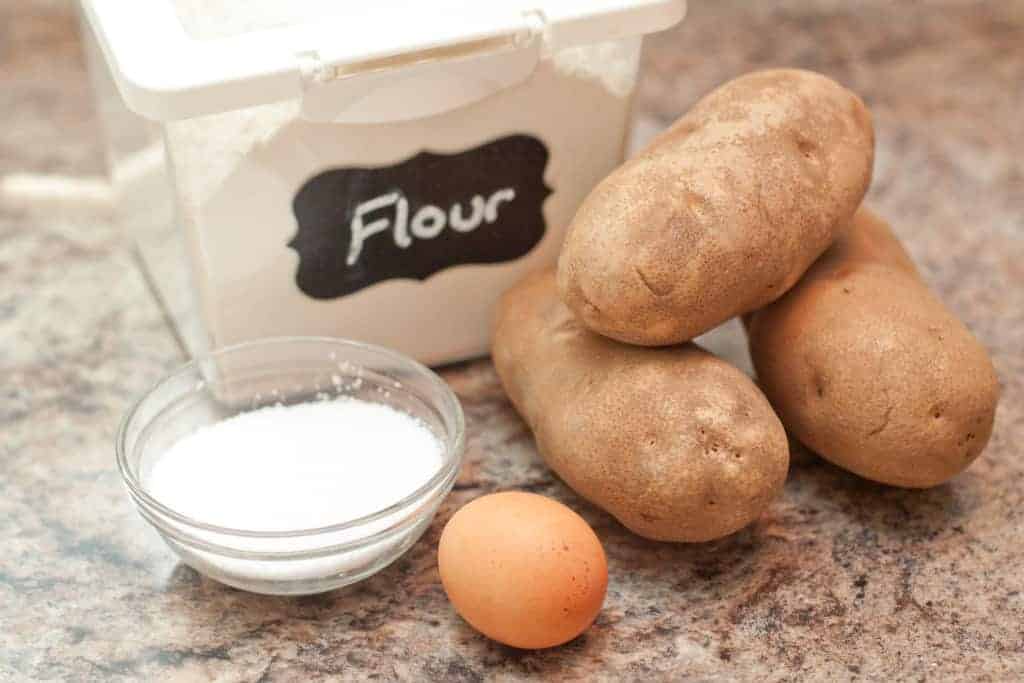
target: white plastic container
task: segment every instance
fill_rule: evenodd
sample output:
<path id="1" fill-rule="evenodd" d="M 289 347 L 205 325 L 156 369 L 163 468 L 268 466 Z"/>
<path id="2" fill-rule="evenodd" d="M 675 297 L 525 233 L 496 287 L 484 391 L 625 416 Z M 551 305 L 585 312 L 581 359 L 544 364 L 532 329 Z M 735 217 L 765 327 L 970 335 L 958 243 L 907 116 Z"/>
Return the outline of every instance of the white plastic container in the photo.
<path id="1" fill-rule="evenodd" d="M 685 16 L 686 0 L 381 0 L 369 4 L 320 0 L 83 0 L 85 24 L 91 36 L 90 62 L 108 134 L 112 174 L 120 195 L 123 220 L 136 239 L 153 282 L 191 353 L 273 335 L 318 335 L 348 337 L 393 348 L 432 365 L 487 353 L 493 304 L 522 274 L 554 263 L 567 225 L 584 196 L 622 160 L 643 35 L 675 25 Z"/>

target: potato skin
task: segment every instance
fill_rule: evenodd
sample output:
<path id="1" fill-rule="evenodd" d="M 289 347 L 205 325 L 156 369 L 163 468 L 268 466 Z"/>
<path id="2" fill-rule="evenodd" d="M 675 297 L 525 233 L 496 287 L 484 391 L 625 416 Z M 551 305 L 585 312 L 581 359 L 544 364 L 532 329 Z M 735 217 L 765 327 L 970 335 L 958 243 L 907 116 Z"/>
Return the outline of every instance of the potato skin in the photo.
<path id="1" fill-rule="evenodd" d="M 791 433 L 807 446 L 835 464 L 865 478 L 899 487 L 922 488 L 940 485 L 965 469 L 983 450 L 991 435 L 999 394 L 998 380 L 987 352 L 963 324 L 950 313 L 919 278 L 910 259 L 885 222 L 864 208 L 853 218 L 851 229 L 813 266 L 799 284 L 778 301 L 748 319 L 749 346 L 761 386 Z"/>
<path id="2" fill-rule="evenodd" d="M 862 200 L 871 179 L 875 139 L 870 114 L 857 96 L 822 75 L 800 70 L 770 70 L 739 77 L 710 93 L 636 158 L 623 165 L 598 186 L 580 208 L 570 228 L 559 262 L 558 281 L 562 298 L 579 319 L 596 332 L 627 343 L 654 346 L 688 341 L 733 317 L 758 309 L 781 296 L 834 240 Z"/>
<path id="3" fill-rule="evenodd" d="M 553 271 L 545 271 L 529 277 L 506 293 L 499 305 L 492 360 L 510 399 L 534 432 L 539 451 L 549 466 L 577 493 L 610 513 L 637 535 L 660 541 L 701 542 L 729 535 L 755 520 L 783 487 L 788 468 L 788 445 L 785 431 L 764 396 L 744 373 L 693 345 L 656 349 L 627 346 L 594 334 L 581 325 L 558 298 Z"/>

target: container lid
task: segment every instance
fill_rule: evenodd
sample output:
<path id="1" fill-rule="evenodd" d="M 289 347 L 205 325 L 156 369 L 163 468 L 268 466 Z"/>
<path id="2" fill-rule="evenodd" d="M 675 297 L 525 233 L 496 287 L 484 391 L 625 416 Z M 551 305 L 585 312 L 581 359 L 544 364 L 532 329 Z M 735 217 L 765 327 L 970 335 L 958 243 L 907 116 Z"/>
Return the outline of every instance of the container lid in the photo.
<path id="1" fill-rule="evenodd" d="M 355 3 L 320 0 L 261 1 L 245 0 L 81 0 L 84 11 L 126 104 L 138 114 L 154 120 L 182 119 L 292 99 L 303 100 L 327 84 L 334 103 L 366 99 L 368 92 L 400 80 L 413 87 L 409 74 L 429 68 L 455 68 L 463 75 L 477 71 L 477 86 L 485 80 L 497 89 L 525 79 L 544 55 L 566 48 L 629 38 L 669 28 L 684 19 L 687 0 L 504 0 L 495 3 L 476 0 L 379 0 Z M 336 118 L 345 107 L 303 107 L 314 118 Z M 409 110 L 406 119 L 438 113 L 440 97 L 431 107 Z M 453 91 L 452 104 L 464 104 L 465 96 Z M 392 91 L 386 102 L 396 102 Z M 473 97 L 483 96 L 476 86 Z"/>

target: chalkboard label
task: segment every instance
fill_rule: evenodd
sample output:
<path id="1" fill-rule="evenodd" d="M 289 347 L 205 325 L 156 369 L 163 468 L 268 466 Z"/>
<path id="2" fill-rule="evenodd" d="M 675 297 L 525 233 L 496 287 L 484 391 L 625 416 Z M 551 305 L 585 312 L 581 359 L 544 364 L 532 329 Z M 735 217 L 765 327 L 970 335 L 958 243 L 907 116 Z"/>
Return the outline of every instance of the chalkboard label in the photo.
<path id="1" fill-rule="evenodd" d="M 527 254 L 542 240 L 546 230 L 542 205 L 551 192 L 543 180 L 550 153 L 540 139 L 516 134 L 455 155 L 441 155 L 424 152 L 395 166 L 374 168 L 336 168 L 319 173 L 304 184 L 294 198 L 293 207 L 299 231 L 289 244 L 301 257 L 295 282 L 304 293 L 315 299 L 337 299 L 382 281 L 398 278 L 424 280 L 434 274 L 456 265 L 497 263 L 515 260 Z"/>

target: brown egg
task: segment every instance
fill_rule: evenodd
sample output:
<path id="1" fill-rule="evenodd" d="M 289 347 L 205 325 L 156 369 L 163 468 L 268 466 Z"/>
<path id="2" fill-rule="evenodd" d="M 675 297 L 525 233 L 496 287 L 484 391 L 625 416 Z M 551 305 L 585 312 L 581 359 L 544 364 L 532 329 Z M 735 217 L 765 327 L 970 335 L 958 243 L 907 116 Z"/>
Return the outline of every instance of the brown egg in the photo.
<path id="1" fill-rule="evenodd" d="M 599 540 L 587 523 L 567 506 L 540 495 L 511 491 L 484 496 L 459 509 L 446 525 L 439 543 L 439 570 L 444 588 L 456 611 L 477 630 L 492 639 L 511 646 L 526 649 L 548 648 L 568 642 L 589 627 L 601 609 L 607 586 L 607 561 Z"/>

